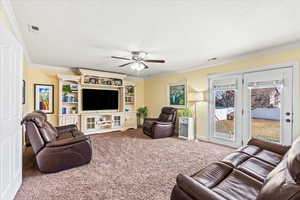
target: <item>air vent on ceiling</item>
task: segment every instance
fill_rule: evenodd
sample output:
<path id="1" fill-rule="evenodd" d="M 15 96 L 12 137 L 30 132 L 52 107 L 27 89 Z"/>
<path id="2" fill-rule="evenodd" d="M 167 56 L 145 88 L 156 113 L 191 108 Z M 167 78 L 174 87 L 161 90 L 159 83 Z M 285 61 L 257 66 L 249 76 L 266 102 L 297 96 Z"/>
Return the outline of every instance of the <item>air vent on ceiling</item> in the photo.
<path id="1" fill-rule="evenodd" d="M 217 58 L 215 57 L 208 59 L 208 62 L 217 60 Z"/>
<path id="2" fill-rule="evenodd" d="M 29 23 L 28 28 L 30 32 L 39 32 L 39 27 L 34 25 L 30 25 Z"/>

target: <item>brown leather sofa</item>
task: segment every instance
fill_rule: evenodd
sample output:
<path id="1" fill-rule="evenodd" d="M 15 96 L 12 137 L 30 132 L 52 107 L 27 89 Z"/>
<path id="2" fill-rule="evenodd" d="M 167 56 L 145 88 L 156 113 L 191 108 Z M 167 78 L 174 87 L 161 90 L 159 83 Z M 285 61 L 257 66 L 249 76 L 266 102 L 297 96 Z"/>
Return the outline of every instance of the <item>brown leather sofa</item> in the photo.
<path id="1" fill-rule="evenodd" d="M 179 174 L 177 177 L 177 182 L 171 194 L 171 200 L 259 200 L 300 200 L 300 136 L 293 144 L 291 148 L 287 146 L 267 142 L 256 139 L 251 139 L 246 146 L 232 153 L 219 162 L 213 163 L 191 176 Z"/>
<path id="2" fill-rule="evenodd" d="M 159 118 L 146 118 L 144 119 L 143 130 L 144 133 L 154 139 L 155 139 L 173 136 L 175 127 L 177 113 L 177 109 L 176 108 L 168 107 L 163 107 L 159 116 Z"/>
<path id="3" fill-rule="evenodd" d="M 34 112 L 29 114 L 27 114 L 23 119 L 21 123 L 26 125 L 26 133 L 28 137 L 36 157 L 36 160 L 39 170 L 46 173 L 56 172 L 67 169 L 82 165 L 90 162 L 92 154 L 91 142 L 89 138 L 79 131 L 75 125 L 71 125 L 58 127 L 54 127 L 47 121 L 47 117 L 44 113 L 38 112 Z"/>

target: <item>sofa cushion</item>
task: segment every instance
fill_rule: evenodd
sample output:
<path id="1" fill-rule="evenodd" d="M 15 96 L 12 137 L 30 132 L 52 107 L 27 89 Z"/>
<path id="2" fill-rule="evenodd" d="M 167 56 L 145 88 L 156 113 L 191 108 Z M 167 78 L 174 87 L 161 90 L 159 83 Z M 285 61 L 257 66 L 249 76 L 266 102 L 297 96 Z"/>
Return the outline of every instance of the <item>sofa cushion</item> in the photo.
<path id="1" fill-rule="evenodd" d="M 245 153 L 250 155 L 254 155 L 261 151 L 262 150 L 258 147 L 253 145 L 248 145 L 244 147 L 242 147 L 239 149 L 237 151 Z"/>
<path id="2" fill-rule="evenodd" d="M 283 156 L 277 153 L 266 150 L 263 150 L 259 152 L 255 155 L 255 157 L 260 159 L 273 165 L 273 166 L 277 166 L 280 162 L 281 161 Z"/>
<path id="3" fill-rule="evenodd" d="M 230 175 L 215 187 L 212 190 L 221 196 L 222 196 L 226 199 L 243 200 L 251 200 L 255 199 L 259 192 L 262 186 L 262 183 L 244 173 L 234 169 Z"/>
<path id="4" fill-rule="evenodd" d="M 217 162 L 219 163 L 214 163 L 209 165 L 205 168 L 201 170 L 192 176 L 195 180 L 209 188 L 213 187 L 219 183 L 221 181 L 228 176 L 228 174 L 232 171 L 232 167 L 230 167 L 227 165 L 223 163 L 221 163 Z"/>
<path id="5" fill-rule="evenodd" d="M 236 167 L 251 157 L 250 155 L 240 152 L 234 152 L 225 157 L 222 161 L 223 162 L 235 168 Z"/>
<path id="6" fill-rule="evenodd" d="M 256 158 L 252 157 L 240 165 L 236 168 L 251 176 L 257 179 L 263 183 L 269 173 L 274 169 L 274 166 L 267 163 Z"/>

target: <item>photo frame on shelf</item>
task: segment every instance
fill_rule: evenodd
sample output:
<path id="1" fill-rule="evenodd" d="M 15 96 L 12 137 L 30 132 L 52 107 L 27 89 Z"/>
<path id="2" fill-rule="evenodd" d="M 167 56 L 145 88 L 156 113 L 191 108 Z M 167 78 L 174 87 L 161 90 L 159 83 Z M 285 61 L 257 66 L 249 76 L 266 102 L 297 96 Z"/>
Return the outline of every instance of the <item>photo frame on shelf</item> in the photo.
<path id="1" fill-rule="evenodd" d="M 53 114 L 54 112 L 54 85 L 42 84 L 34 84 L 34 110 L 39 110 L 47 114 Z"/>
<path id="2" fill-rule="evenodd" d="M 185 80 L 184 82 L 174 83 L 168 84 L 168 89 L 167 87 L 168 95 L 167 93 L 168 104 L 169 106 L 179 108 L 185 108 L 187 104 L 187 83 Z"/>

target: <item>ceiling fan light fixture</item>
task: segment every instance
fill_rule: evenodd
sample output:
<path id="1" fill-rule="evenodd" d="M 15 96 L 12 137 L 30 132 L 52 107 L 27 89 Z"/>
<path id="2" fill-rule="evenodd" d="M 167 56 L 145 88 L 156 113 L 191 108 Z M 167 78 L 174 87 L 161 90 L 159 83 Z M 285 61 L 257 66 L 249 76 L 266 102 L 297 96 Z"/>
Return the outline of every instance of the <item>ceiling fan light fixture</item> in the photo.
<path id="1" fill-rule="evenodd" d="M 144 65 L 139 62 L 134 62 L 136 63 L 131 64 L 131 69 L 134 70 L 140 71 L 144 69 L 145 68 Z"/>

